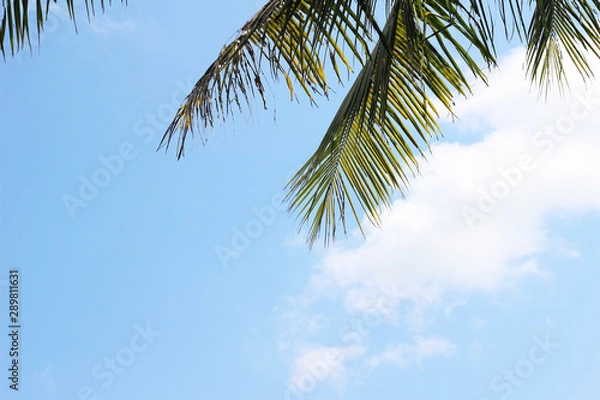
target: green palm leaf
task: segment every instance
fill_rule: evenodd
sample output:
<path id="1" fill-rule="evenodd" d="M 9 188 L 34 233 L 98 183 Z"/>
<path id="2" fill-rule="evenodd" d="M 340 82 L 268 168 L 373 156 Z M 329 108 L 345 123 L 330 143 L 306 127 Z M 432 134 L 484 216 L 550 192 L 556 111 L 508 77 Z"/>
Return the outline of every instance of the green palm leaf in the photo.
<path id="1" fill-rule="evenodd" d="M 528 78 L 541 89 L 548 89 L 553 82 L 566 83 L 563 70 L 568 59 L 586 80 L 594 75 L 587 57 L 600 57 L 600 0 L 400 0 L 385 2 L 386 25 L 381 29 L 376 21 L 377 0 L 269 0 L 265 6 L 243 26 L 235 40 L 225 47 L 192 89 L 166 131 L 159 146 L 167 149 L 175 141 L 177 158 L 183 157 L 188 138 L 197 134 L 204 141 L 206 129 L 252 107 L 257 97 L 266 109 L 265 80 L 269 73 L 273 79 L 285 78 L 292 100 L 303 91 L 313 103 L 315 95 L 327 95 L 329 90 L 328 74 L 343 82 L 354 60 L 362 67 L 317 150 L 289 183 L 287 200 L 291 211 L 299 216 L 301 225 L 308 225 L 308 242 L 311 246 L 320 236 L 328 244 L 340 229 L 346 233 L 348 212 L 360 226 L 361 211 L 373 224 L 378 224 L 380 209 L 390 204 L 394 191 L 404 193 L 412 176 L 418 173 L 419 163 L 433 139 L 440 135 L 436 105 L 451 114 L 454 96 L 470 94 L 469 79 L 486 80 L 485 68 L 495 65 L 495 37 L 498 19 L 507 39 L 517 38 L 527 45 L 526 65 Z M 9 49 L 13 54 L 30 44 L 30 20 L 35 20 L 39 39 L 52 0 L 2 0 L 3 16 L 0 32 L 0 44 L 3 55 Z M 88 17 L 111 1 L 84 0 Z M 75 22 L 75 0 L 64 0 L 70 17 Z"/>
<path id="2" fill-rule="evenodd" d="M 9 47 L 12 55 L 13 55 L 28 45 L 31 49 L 30 32 L 31 31 L 29 13 L 35 14 L 36 28 L 39 42 L 40 35 L 42 31 L 50 9 L 51 3 L 58 3 L 58 0 L 36 0 L 33 3 L 28 0 L 2 0 L 3 11 L 2 22 L 0 26 L 0 50 L 4 58 Z M 98 1 L 90 0 L 85 0 L 85 6 L 88 19 L 95 14 L 98 2 L 102 11 L 104 11 L 106 4 L 111 5 L 113 0 L 102 0 Z M 64 4 L 70 17 L 75 25 L 76 22 L 75 0 L 65 0 Z M 121 0 L 121 2 L 126 4 L 128 0 Z"/>
<path id="3" fill-rule="evenodd" d="M 387 41 L 388 47 L 379 42 L 344 100 L 316 152 L 290 182 L 288 198 L 291 211 L 300 215 L 302 224 L 309 224 L 308 242 L 311 246 L 321 234 L 326 244 L 335 236 L 339 221 L 346 232 L 346 209 L 348 205 L 360 228 L 357 203 L 373 224 L 378 224 L 380 207 L 389 204 L 393 191 L 406 188 L 409 178 L 418 171 L 418 160 L 428 146 L 430 138 L 440 133 L 436 121 L 438 114 L 434 104 L 436 98 L 445 109 L 450 110 L 454 93 L 466 94 L 469 90 L 468 79 L 459 66 L 459 59 L 478 78 L 485 79 L 485 74 L 469 53 L 460 43 L 460 39 L 473 44 L 486 63 L 494 63 L 492 50 L 481 36 L 482 31 L 476 27 L 484 21 L 473 19 L 470 10 L 460 8 L 458 3 L 409 0 L 397 1 L 388 17 L 382 40 Z"/>
<path id="4" fill-rule="evenodd" d="M 351 70 L 347 53 L 360 60 L 366 53 L 371 23 L 373 23 L 373 1 L 367 0 L 352 2 L 341 0 L 271 0 L 249 21 L 243 26 L 235 40 L 223 48 L 216 61 L 210 66 L 185 100 L 166 132 L 159 147 L 169 147 L 174 135 L 178 132 L 177 147 L 177 158 L 184 156 L 186 139 L 195 133 L 194 121 L 200 121 L 204 129 L 214 127 L 214 123 L 233 116 L 235 111 L 243 112 L 245 107 L 251 109 L 253 96 L 258 96 L 266 108 L 264 77 L 267 68 L 274 79 L 284 76 L 292 98 L 296 97 L 292 77 L 298 83 L 312 102 L 314 94 L 327 95 L 329 87 L 326 75 L 325 62 L 330 61 L 338 80 L 342 78 L 340 68 Z"/>
<path id="5" fill-rule="evenodd" d="M 469 77 L 486 81 L 484 67 L 495 65 L 495 20 L 500 18 L 507 39 L 515 37 L 527 43 L 527 70 L 531 81 L 543 87 L 554 78 L 562 83 L 563 50 L 586 78 L 591 75 L 585 52 L 598 56 L 600 32 L 595 16 L 598 11 L 598 1 L 568 0 L 497 0 L 493 3 L 476 0 L 398 0 L 387 3 L 387 23 L 382 31 L 374 21 L 375 1 L 328 1 L 272 0 L 243 27 L 237 39 L 226 47 L 198 82 L 179 110 L 160 143 L 167 148 L 177 134 L 177 157 L 183 156 L 187 137 L 198 128 L 203 139 L 202 131 L 250 106 L 256 93 L 265 106 L 263 62 L 267 61 L 273 77 L 284 76 L 293 99 L 295 95 L 291 77 L 295 78 L 311 100 L 314 94 L 327 94 L 328 85 L 325 77 L 324 60 L 331 59 L 337 78 L 341 80 L 340 65 L 350 69 L 346 54 L 351 54 L 362 64 L 362 68 L 315 153 L 289 183 L 287 200 L 291 211 L 299 216 L 301 225 L 308 225 L 308 242 L 310 246 L 321 236 L 327 244 L 334 238 L 340 227 L 345 233 L 347 212 L 351 212 L 360 227 L 360 214 L 363 210 L 371 223 L 378 224 L 381 206 L 388 206 L 395 191 L 404 192 L 431 140 L 439 135 L 437 104 L 452 113 L 453 96 L 469 94 Z M 371 29 L 376 32 L 378 41 L 372 51 L 368 51 Z M 525 15 L 532 15 L 531 23 L 526 24 Z"/>
<path id="6" fill-rule="evenodd" d="M 541 89 L 548 89 L 553 81 L 560 83 L 566 82 L 566 77 L 563 77 L 565 53 L 584 78 L 593 77 L 593 73 L 585 55 L 590 54 L 600 58 L 600 26 L 598 22 L 600 2 L 596 0 L 589 1 L 575 0 L 537 0 L 528 32 L 527 66 L 529 74 L 533 82 L 537 83 Z"/>

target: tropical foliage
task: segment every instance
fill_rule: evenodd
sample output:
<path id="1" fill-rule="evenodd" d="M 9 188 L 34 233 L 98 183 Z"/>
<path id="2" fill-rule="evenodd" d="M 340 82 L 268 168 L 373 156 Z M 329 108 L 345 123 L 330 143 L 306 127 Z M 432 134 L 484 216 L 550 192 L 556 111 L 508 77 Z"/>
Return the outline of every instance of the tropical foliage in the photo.
<path id="1" fill-rule="evenodd" d="M 3 12 L 2 23 L 0 26 L 0 50 L 5 58 L 8 48 L 13 55 L 17 52 L 28 46 L 31 48 L 31 41 L 30 32 L 31 30 L 30 21 L 34 20 L 38 40 L 44 27 L 44 23 L 47 19 L 53 3 L 57 3 L 57 0 L 37 0 L 33 1 L 25 0 L 2 0 Z M 100 8 L 103 12 L 106 4 L 112 4 L 112 0 L 102 0 L 98 1 L 90 0 L 84 0 L 85 7 L 88 19 L 96 13 L 96 9 Z M 63 5 L 74 24 L 76 30 L 77 29 L 76 20 L 75 0 L 64 0 Z M 126 4 L 128 0 L 121 0 L 121 2 Z"/>
<path id="2" fill-rule="evenodd" d="M 195 85 L 177 112 L 159 146 L 167 149 L 173 144 L 178 158 L 183 156 L 189 139 L 196 136 L 203 141 L 207 130 L 252 106 L 257 99 L 266 109 L 265 79 L 284 80 L 293 100 L 300 91 L 313 103 L 315 96 L 328 95 L 331 79 L 343 82 L 354 76 L 352 85 L 315 152 L 288 184 L 287 200 L 290 208 L 308 228 L 308 242 L 311 246 L 320 237 L 328 244 L 339 230 L 346 231 L 348 214 L 354 218 L 360 228 L 361 210 L 373 224 L 379 224 L 380 209 L 390 204 L 394 192 L 404 192 L 411 177 L 418 173 L 419 162 L 428 150 L 432 140 L 441 134 L 437 121 L 442 112 L 451 112 L 455 96 L 469 95 L 472 80 L 486 81 L 486 75 L 496 63 L 497 38 L 518 39 L 527 47 L 526 72 L 529 79 L 542 90 L 547 90 L 553 83 L 564 84 L 564 62 L 572 62 L 586 79 L 593 75 L 588 60 L 588 56 L 600 57 L 599 0 L 400 0 L 380 2 L 375 0 L 271 0 L 242 27 L 234 40 L 227 44 Z M 0 34 L 3 55 L 9 48 L 13 54 L 30 43 L 29 5 L 27 0 L 3 1 L 4 13 Z M 50 2 L 38 0 L 32 8 L 38 34 L 42 30 Z M 88 17 L 94 13 L 97 6 L 104 9 L 105 1 L 84 0 Z M 75 20 L 74 0 L 65 0 L 69 15 Z M 355 76 L 351 74 L 354 65 L 360 66 Z M 382 15 L 385 20 L 382 24 L 377 17 Z"/>

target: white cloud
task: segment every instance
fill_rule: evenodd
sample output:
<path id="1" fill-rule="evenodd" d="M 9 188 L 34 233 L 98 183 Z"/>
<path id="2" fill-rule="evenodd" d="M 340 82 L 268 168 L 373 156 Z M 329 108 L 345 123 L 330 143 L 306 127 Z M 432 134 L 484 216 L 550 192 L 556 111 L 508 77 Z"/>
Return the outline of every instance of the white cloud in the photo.
<path id="1" fill-rule="evenodd" d="M 383 229 L 367 229 L 367 240 L 355 246 L 343 243 L 324 255 L 316 267 L 309 290 L 326 292 L 338 287 L 346 294 L 346 305 L 349 311 L 367 311 L 370 291 L 392 286 L 398 299 L 414 303 L 421 311 L 440 304 L 447 294 L 494 293 L 528 276 L 549 277 L 547 269 L 540 265 L 540 256 L 556 247 L 571 250 L 561 254 L 575 257 L 579 254 L 546 228 L 545 222 L 549 216 L 560 214 L 566 218 L 574 218 L 600 209 L 600 185 L 595 184 L 600 177 L 600 139 L 596 129 L 600 124 L 600 92 L 597 85 L 586 90 L 571 80 L 572 96 L 563 99 L 551 98 L 546 103 L 529 90 L 523 71 L 524 52 L 519 49 L 501 63 L 502 73 L 493 75 L 490 87 L 479 87 L 474 96 L 457 104 L 457 113 L 461 119 L 454 128 L 464 129 L 475 127 L 485 133 L 478 142 L 466 144 L 442 143 L 435 145 L 429 163 L 422 164 L 422 177 L 414 179 L 408 199 L 395 201 L 390 212 L 384 215 Z M 423 320 L 416 319 L 415 328 L 422 328 Z"/>
<path id="2" fill-rule="evenodd" d="M 403 367 L 422 366 L 424 361 L 437 356 L 450 357 L 456 355 L 456 345 L 444 338 L 423 335 L 435 310 L 449 318 L 455 309 L 466 305 L 471 294 L 495 294 L 518 283 L 525 277 L 547 278 L 552 276 L 550 268 L 542 263 L 542 254 L 581 259 L 576 247 L 548 229 L 547 220 L 555 215 L 567 221 L 600 210 L 600 148 L 600 135 L 596 132 L 600 122 L 600 85 L 585 88 L 571 80 L 572 95 L 562 99 L 552 97 L 545 104 L 525 81 L 523 66 L 524 50 L 517 50 L 501 62 L 502 73 L 492 75 L 489 87 L 478 86 L 472 99 L 457 102 L 457 113 L 461 119 L 451 126 L 458 136 L 470 134 L 469 143 L 440 143 L 434 146 L 428 163 L 423 163 L 420 177 L 413 180 L 408 198 L 395 201 L 390 212 L 383 215 L 383 229 L 367 228 L 367 238 L 343 242 L 326 252 L 316 264 L 304 296 L 311 299 L 342 297 L 348 314 L 376 315 L 387 322 L 400 322 L 417 333 L 412 342 L 391 345 L 382 354 L 366 356 L 368 340 L 355 347 L 309 347 L 298 353 L 290 344 L 280 350 L 294 354 L 291 383 L 301 386 L 303 377 L 316 376 L 309 366 L 319 364 L 327 351 L 334 349 L 341 355 L 331 366 L 326 379 L 343 389 L 347 378 L 349 361 L 360 361 L 372 368 L 387 363 Z M 469 346 L 467 355 L 474 360 L 482 360 L 485 348 L 476 340 Z M 488 322 L 479 316 L 471 320 L 474 328 L 483 328 Z"/>
<path id="3" fill-rule="evenodd" d="M 471 322 L 474 328 L 480 329 L 485 327 L 488 325 L 488 321 L 484 317 L 478 316 L 471 318 Z"/>
<path id="4" fill-rule="evenodd" d="M 338 391 L 343 392 L 348 382 L 348 370 L 346 366 L 347 362 L 360 358 L 365 352 L 365 348 L 361 346 L 331 347 L 323 346 L 308 346 L 298 352 L 294 360 L 290 380 L 293 390 L 306 394 L 313 391 L 319 383 L 327 383 L 333 385 Z"/>
<path id="5" fill-rule="evenodd" d="M 326 323 L 323 315 L 312 315 L 299 311 L 289 311 L 281 314 L 280 318 L 281 318 L 280 330 L 282 335 L 296 335 L 300 333 L 315 334 L 324 328 Z"/>
<path id="6" fill-rule="evenodd" d="M 123 21 L 115 21 L 106 16 L 96 16 L 90 21 L 90 25 L 93 31 L 100 34 L 108 34 L 113 32 L 120 33 L 132 32 L 137 26 L 134 20 L 130 19 L 127 19 Z"/>
<path id="7" fill-rule="evenodd" d="M 49 15 L 54 14 L 60 18 L 65 21 L 70 21 L 70 17 L 68 12 L 66 8 L 64 8 L 57 4 L 53 2 L 49 4 Z M 30 3 L 29 10 L 32 11 L 36 10 L 37 6 L 32 3 Z"/>
<path id="8" fill-rule="evenodd" d="M 460 307 L 464 307 L 468 304 L 463 300 L 459 300 L 451 303 L 447 305 L 444 311 L 446 317 L 450 317 L 451 313 L 456 309 Z"/>
<path id="9" fill-rule="evenodd" d="M 445 338 L 437 337 L 427 337 L 415 336 L 412 343 L 402 343 L 390 346 L 382 353 L 378 355 L 370 357 L 366 362 L 369 367 L 374 368 L 384 363 L 390 363 L 400 367 L 406 368 L 414 364 L 423 369 L 423 362 L 428 359 L 438 356 L 451 357 L 456 354 L 456 345 Z"/>
<path id="10" fill-rule="evenodd" d="M 130 32 L 136 29 L 137 26 L 134 20 L 130 19 L 126 19 L 122 21 L 115 21 L 97 9 L 96 14 L 91 16 L 89 25 L 94 32 L 105 35 L 112 32 L 121 33 Z M 49 14 L 54 15 L 61 20 L 71 23 L 71 18 L 67 9 L 66 8 L 54 3 L 50 3 L 49 8 Z M 76 21 L 87 19 L 86 11 L 81 12 L 83 8 L 79 8 L 76 12 Z M 30 5 L 30 9 L 33 9 L 34 5 Z"/>

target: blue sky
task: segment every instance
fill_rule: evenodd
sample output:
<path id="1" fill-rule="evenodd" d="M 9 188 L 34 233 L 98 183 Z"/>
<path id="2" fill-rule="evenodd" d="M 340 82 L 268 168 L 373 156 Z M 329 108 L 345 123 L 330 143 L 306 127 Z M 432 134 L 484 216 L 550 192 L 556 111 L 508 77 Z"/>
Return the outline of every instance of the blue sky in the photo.
<path id="1" fill-rule="evenodd" d="M 0 259 L 5 303 L 9 269 L 21 270 L 22 320 L 21 390 L 17 395 L 2 385 L 5 398 L 64 400 L 149 398 L 302 399 L 565 399 L 590 400 L 600 398 L 598 331 L 600 238 L 599 139 L 597 134 L 600 87 L 573 82 L 571 95 L 541 104 L 524 80 L 522 49 L 504 49 L 500 72 L 494 75 L 489 88 L 477 84 L 473 99 L 457 102 L 458 122 L 444 122 L 445 138 L 437 143 L 405 200 L 397 199 L 381 230 L 369 229 L 366 241 L 354 233 L 331 249 L 307 249 L 297 232 L 297 222 L 279 205 L 286 179 L 313 152 L 343 95 L 344 88 L 312 108 L 305 99 L 290 104 L 285 85 L 272 85 L 277 113 L 256 111 L 214 131 L 205 148 L 198 141 L 183 160 L 154 150 L 176 106 L 237 29 L 260 7 L 258 2 L 186 2 L 175 8 L 169 3 L 149 0 L 111 7 L 89 25 L 80 14 L 78 35 L 58 8 L 52 15 L 40 49 L 7 60 L 0 70 Z M 2 365 L 9 366 L 7 351 L 0 350 Z"/>

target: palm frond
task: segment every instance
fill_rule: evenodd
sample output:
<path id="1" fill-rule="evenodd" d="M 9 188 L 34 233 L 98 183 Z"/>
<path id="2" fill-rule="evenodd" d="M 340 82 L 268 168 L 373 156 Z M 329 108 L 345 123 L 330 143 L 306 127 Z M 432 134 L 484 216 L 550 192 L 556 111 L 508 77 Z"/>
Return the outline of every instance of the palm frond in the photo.
<path id="1" fill-rule="evenodd" d="M 531 4 L 531 0 L 529 0 L 527 5 L 525 4 L 525 0 L 495 0 L 501 22 L 507 39 L 512 39 L 516 36 L 519 40 L 524 41 L 527 35 L 527 25 L 525 21 L 525 16 Z M 472 0 L 475 1 L 482 1 L 480 0 Z"/>
<path id="2" fill-rule="evenodd" d="M 564 68 L 565 54 L 578 70 L 583 78 L 587 79 L 593 76 L 593 72 L 588 62 L 587 54 L 600 58 L 600 25 L 598 21 L 600 9 L 600 0 L 537 0 L 527 34 L 527 72 L 533 83 L 537 84 L 540 90 L 548 90 L 553 82 L 558 83 L 560 89 L 567 78 L 563 76 Z"/>
<path id="3" fill-rule="evenodd" d="M 325 60 L 329 60 L 337 79 L 342 79 L 342 69 L 351 70 L 350 55 L 360 62 L 366 53 L 371 27 L 376 25 L 373 13 L 375 0 L 364 0 L 352 2 L 345 0 L 270 0 L 256 15 L 243 26 L 235 40 L 224 47 L 214 63 L 204 73 L 175 115 L 174 119 L 166 131 L 159 146 L 167 149 L 177 134 L 177 158 L 183 157 L 188 135 L 194 136 L 197 128 L 201 131 L 214 127 L 215 123 L 252 107 L 252 101 L 255 96 L 259 97 L 266 109 L 264 78 L 267 64 L 273 79 L 283 76 L 288 86 L 291 98 L 296 96 L 293 80 L 297 82 L 312 102 L 314 94 L 327 95 L 329 87 L 326 75 Z"/>
<path id="4" fill-rule="evenodd" d="M 495 64 L 493 48 L 486 35 L 486 20 L 472 8 L 463 7 L 459 1 L 434 1 L 407 0 L 395 2 L 383 31 L 383 38 L 388 44 L 378 43 L 344 100 L 317 150 L 290 182 L 288 197 L 290 211 L 299 214 L 301 225 L 309 224 L 308 243 L 310 247 L 322 235 L 326 245 L 336 236 L 339 223 L 346 233 L 346 208 L 350 209 L 360 228 L 359 206 L 373 224 L 378 225 L 380 206 L 389 205 L 393 191 L 406 189 L 410 176 L 417 173 L 419 159 L 428 147 L 430 139 L 439 133 L 434 98 L 450 112 L 454 93 L 466 94 L 470 91 L 468 77 L 463 74 L 464 65 L 478 78 L 485 80 L 484 71 L 461 43 L 466 42 L 473 46 L 487 65 Z"/>
<path id="5" fill-rule="evenodd" d="M 28 46 L 31 48 L 30 28 L 30 20 L 35 20 L 37 36 L 39 40 L 52 3 L 58 3 L 58 0 L 35 0 L 35 2 L 27 0 L 2 0 L 3 13 L 2 22 L 0 26 L 0 50 L 4 58 L 9 47 L 12 55 Z M 85 0 L 85 6 L 88 19 L 95 14 L 98 2 L 102 11 L 104 11 L 106 4 L 111 5 L 113 0 Z M 65 0 L 64 4 L 67 10 L 69 17 L 73 22 L 76 29 L 76 19 L 75 0 Z M 127 4 L 127 0 L 121 0 L 121 2 Z M 34 18 L 30 18 L 31 13 Z"/>
<path id="6" fill-rule="evenodd" d="M 431 140 L 439 135 L 437 104 L 451 114 L 454 96 L 469 94 L 469 76 L 486 81 L 485 68 L 495 65 L 495 23 L 498 18 L 508 39 L 516 37 L 527 44 L 527 74 L 532 82 L 547 91 L 552 82 L 564 83 L 564 61 L 570 59 L 586 80 L 593 75 L 587 56 L 600 57 L 600 0 L 432 0 L 385 0 L 386 24 L 381 29 L 375 18 L 376 0 L 268 0 L 267 4 L 242 27 L 234 41 L 225 46 L 188 95 L 158 145 L 166 150 L 175 140 L 177 159 L 184 155 L 187 139 L 197 134 L 203 140 L 207 129 L 239 112 L 251 109 L 257 97 L 266 109 L 265 78 L 285 78 L 292 100 L 302 91 L 312 103 L 315 95 L 328 95 L 330 74 L 339 81 L 352 70 L 352 61 L 356 59 L 361 69 L 315 153 L 288 184 L 288 209 L 298 214 L 302 225 L 308 225 L 310 246 L 321 236 L 327 245 L 341 228 L 346 233 L 348 209 L 360 227 L 360 212 L 364 211 L 369 220 L 377 226 L 381 207 L 389 206 L 393 192 L 405 190 L 411 177 L 418 173 L 419 161 L 428 149 Z M 39 41 L 52 4 L 59 0 L 1 0 L 4 12 L 0 32 L 0 51 L 14 54 L 31 44 L 30 32 L 34 20 Z M 107 4 L 112 0 L 84 0 L 88 18 Z M 63 0 L 66 9 L 77 30 L 75 0 Z"/>

